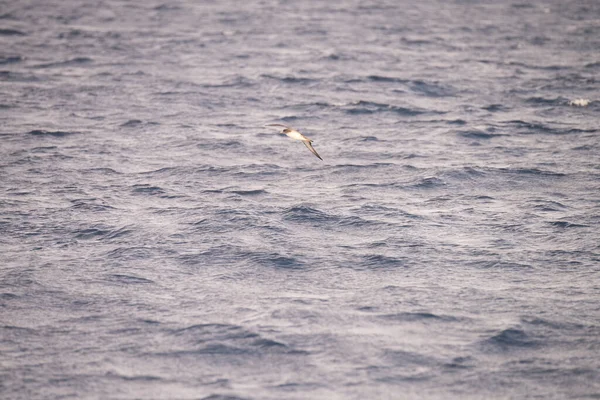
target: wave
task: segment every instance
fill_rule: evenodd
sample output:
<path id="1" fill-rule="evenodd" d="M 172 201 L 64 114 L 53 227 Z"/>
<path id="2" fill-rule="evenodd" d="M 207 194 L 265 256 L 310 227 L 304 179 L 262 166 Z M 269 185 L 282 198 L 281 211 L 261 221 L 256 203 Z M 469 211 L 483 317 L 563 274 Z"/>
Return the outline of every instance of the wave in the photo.
<path id="1" fill-rule="evenodd" d="M 508 107 L 502 104 L 492 104 L 481 108 L 484 110 L 491 112 L 495 112 L 508 111 L 509 109 Z"/>
<path id="2" fill-rule="evenodd" d="M 385 76 L 377 75 L 368 75 L 367 79 L 374 82 L 395 83 L 400 83 L 404 84 L 410 82 L 410 80 L 405 79 L 401 78 Z"/>
<path id="3" fill-rule="evenodd" d="M 389 268 L 406 267 L 407 263 L 406 259 L 402 258 L 393 257 L 379 254 L 369 254 L 371 255 L 366 255 L 360 258 L 354 267 L 359 269 L 364 268 L 368 269 L 381 268 Z"/>
<path id="4" fill-rule="evenodd" d="M 140 194 L 152 196 L 163 195 L 165 195 L 165 190 L 157 186 L 151 186 L 147 184 L 137 184 L 132 186 L 132 192 L 135 194 Z"/>
<path id="5" fill-rule="evenodd" d="M 239 397 L 234 395 L 216 394 L 212 394 L 210 395 L 202 398 L 199 400 L 251 400 L 251 398 L 245 397 Z"/>
<path id="6" fill-rule="evenodd" d="M 366 77 L 367 81 L 379 83 L 399 84 L 404 86 L 407 89 L 418 95 L 435 98 L 455 96 L 457 91 L 456 89 L 446 84 L 442 84 L 438 82 L 430 82 L 422 80 L 413 80 L 397 77 L 378 75 L 370 75 Z M 357 82 L 361 82 L 365 80 L 364 78 L 360 79 L 346 80 L 347 83 Z"/>
<path id="7" fill-rule="evenodd" d="M 547 223 L 554 227 L 566 229 L 567 228 L 580 228 L 589 227 L 589 225 L 579 224 L 567 221 L 551 221 Z"/>
<path id="8" fill-rule="evenodd" d="M 278 82 L 288 84 L 295 84 L 304 85 L 318 82 L 319 81 L 314 79 L 308 78 L 304 78 L 292 76 L 286 76 L 282 77 L 264 74 L 260 76 L 266 79 L 278 81 Z"/>
<path id="9" fill-rule="evenodd" d="M 231 190 L 230 193 L 231 193 L 243 196 L 254 196 L 265 195 L 269 193 L 265 190 L 261 189 L 249 190 L 243 190 L 239 189 L 241 190 Z"/>
<path id="10" fill-rule="evenodd" d="M 156 282 L 149 279 L 131 275 L 119 274 L 112 274 L 108 276 L 108 280 L 109 280 L 115 283 L 123 284 L 127 285 L 136 284 L 151 284 Z"/>
<path id="11" fill-rule="evenodd" d="M 480 342 L 483 348 L 489 352 L 496 352 L 500 351 L 502 352 L 514 350 L 521 350 L 525 348 L 530 348 L 532 349 L 540 347 L 542 343 L 539 340 L 532 337 L 522 329 L 516 328 L 507 328 Z"/>
<path id="12" fill-rule="evenodd" d="M 569 101 L 567 98 L 561 97 L 551 98 L 547 98 L 534 96 L 525 99 L 525 102 L 535 105 L 546 106 L 550 106 L 567 105 Z"/>
<path id="13" fill-rule="evenodd" d="M 241 258 L 249 260 L 261 267 L 265 266 L 270 267 L 288 269 L 298 269 L 303 268 L 305 264 L 295 257 L 288 256 L 275 252 L 248 252 Z"/>
<path id="14" fill-rule="evenodd" d="M 307 206 L 294 206 L 284 211 L 283 216 L 283 220 L 299 223 L 306 223 L 322 225 L 327 224 L 332 226 L 349 227 L 355 227 L 359 228 L 374 225 L 384 224 L 382 222 L 369 220 L 354 215 L 346 216 L 332 214 Z"/>
<path id="15" fill-rule="evenodd" d="M 474 129 L 472 130 L 459 131 L 458 130 L 457 135 L 465 138 L 474 139 L 484 139 L 486 140 L 491 139 L 496 137 L 505 136 L 504 134 L 488 132 Z"/>
<path id="16" fill-rule="evenodd" d="M 65 137 L 77 134 L 81 133 L 80 132 L 70 131 L 55 131 L 37 130 L 33 130 L 28 132 L 28 134 L 35 136 L 42 136 L 61 137 Z"/>
<path id="17" fill-rule="evenodd" d="M 93 239 L 104 240 L 110 240 L 120 238 L 123 236 L 130 235 L 133 231 L 128 227 L 124 227 L 116 229 L 108 227 L 100 226 L 96 226 L 98 227 L 93 227 L 75 231 L 75 238 L 81 240 L 89 240 Z"/>
<path id="18" fill-rule="evenodd" d="M 49 63 L 35 65 L 30 68 L 38 69 L 52 68 L 61 67 L 67 67 L 80 66 L 92 63 L 93 59 L 86 57 L 78 57 L 65 61 Z"/>
<path id="19" fill-rule="evenodd" d="M 554 128 L 542 123 L 536 122 L 530 122 L 519 120 L 513 120 L 502 123 L 506 126 L 515 127 L 519 129 L 518 133 L 529 134 L 540 134 L 563 135 L 581 133 L 595 133 L 599 131 L 598 129 L 588 129 L 572 128 L 568 129 Z"/>
<path id="20" fill-rule="evenodd" d="M 127 128 L 133 128 L 141 126 L 160 125 L 160 123 L 159 122 L 151 121 L 144 121 L 137 119 L 131 119 L 119 125 L 120 127 Z"/>
<path id="21" fill-rule="evenodd" d="M 426 110 L 396 106 L 390 104 L 367 101 L 359 100 L 361 101 L 353 102 L 341 107 L 345 113 L 352 115 L 383 113 L 392 113 L 404 116 L 415 116 L 431 112 Z"/>
<path id="22" fill-rule="evenodd" d="M 18 63 L 23 61 L 23 58 L 20 56 L 11 56 L 7 57 L 0 57 L 0 65 L 11 64 Z"/>
<path id="23" fill-rule="evenodd" d="M 454 322 L 459 321 L 459 318 L 448 316 L 439 315 L 431 313 L 425 312 L 402 312 L 400 313 L 388 314 L 380 315 L 379 318 L 392 321 L 405 322 Z"/>
<path id="24" fill-rule="evenodd" d="M 187 327 L 170 331 L 169 336 L 176 338 L 176 346 L 184 349 L 161 354 L 165 356 L 195 355 L 200 354 L 226 356 L 230 355 L 251 354 L 261 357 L 270 354 L 304 354 L 305 352 L 299 351 L 282 342 L 277 341 L 248 330 L 239 325 L 216 323 L 208 323 L 191 325 Z"/>
<path id="25" fill-rule="evenodd" d="M 4 28 L 0 28 L 0 36 L 26 36 L 26 33 L 23 32 L 19 30 L 13 29 Z"/>

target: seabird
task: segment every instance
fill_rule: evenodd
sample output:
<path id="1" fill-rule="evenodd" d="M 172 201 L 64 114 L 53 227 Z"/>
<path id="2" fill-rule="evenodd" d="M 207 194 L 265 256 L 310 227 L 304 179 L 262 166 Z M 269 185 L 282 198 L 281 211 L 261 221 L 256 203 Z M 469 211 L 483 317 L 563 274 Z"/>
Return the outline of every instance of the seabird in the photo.
<path id="1" fill-rule="evenodd" d="M 296 140 L 302 141 L 309 150 L 317 157 L 322 160 L 323 160 L 317 152 L 312 145 L 313 140 L 310 139 L 301 134 L 298 130 L 281 124 L 268 124 L 264 126 L 283 128 L 280 134 L 285 134 L 290 138 Z"/>

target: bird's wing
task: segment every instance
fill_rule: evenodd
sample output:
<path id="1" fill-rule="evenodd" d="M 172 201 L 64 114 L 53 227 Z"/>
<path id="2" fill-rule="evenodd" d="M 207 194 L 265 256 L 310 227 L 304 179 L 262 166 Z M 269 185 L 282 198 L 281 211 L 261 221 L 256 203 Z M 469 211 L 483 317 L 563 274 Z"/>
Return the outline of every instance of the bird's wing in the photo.
<path id="1" fill-rule="evenodd" d="M 303 142 L 310 151 L 317 157 L 322 160 L 323 160 L 321 157 L 313 147 L 310 140 L 308 140 L 303 141 Z"/>

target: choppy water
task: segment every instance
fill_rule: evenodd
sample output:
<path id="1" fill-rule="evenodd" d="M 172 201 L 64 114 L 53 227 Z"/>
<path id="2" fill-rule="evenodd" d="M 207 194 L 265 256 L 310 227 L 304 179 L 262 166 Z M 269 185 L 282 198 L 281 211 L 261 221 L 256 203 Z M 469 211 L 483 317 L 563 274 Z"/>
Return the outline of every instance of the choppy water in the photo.
<path id="1" fill-rule="evenodd" d="M 596 1 L 338 1 L 65 1 L 0 1 L 0 396 L 4 399 L 64 398 L 227 399 L 600 398 L 600 23 L 600 4 Z M 267 123 L 289 123 L 311 137 L 323 163 L 302 146 L 263 127 Z M 577 99 L 590 100 L 585 108 L 570 104 Z"/>

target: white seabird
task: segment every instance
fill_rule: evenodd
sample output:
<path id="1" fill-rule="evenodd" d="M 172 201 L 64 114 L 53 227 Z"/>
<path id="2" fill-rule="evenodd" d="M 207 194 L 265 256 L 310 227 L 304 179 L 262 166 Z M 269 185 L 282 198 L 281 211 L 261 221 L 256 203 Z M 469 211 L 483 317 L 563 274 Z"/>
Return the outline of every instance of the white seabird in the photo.
<path id="1" fill-rule="evenodd" d="M 281 133 L 286 135 L 290 138 L 296 140 L 302 141 L 309 150 L 317 157 L 322 160 L 323 160 L 317 152 L 312 145 L 313 140 L 310 139 L 301 134 L 298 130 L 281 124 L 268 124 L 264 126 L 283 128 Z"/>

